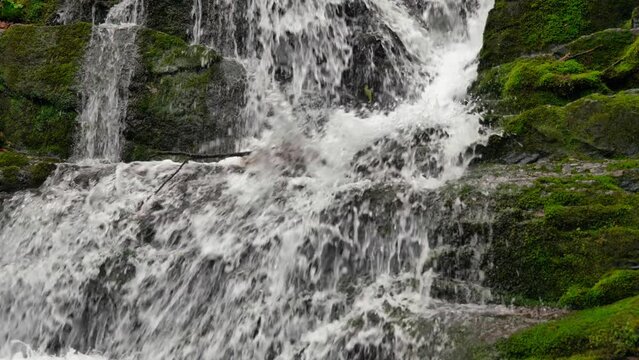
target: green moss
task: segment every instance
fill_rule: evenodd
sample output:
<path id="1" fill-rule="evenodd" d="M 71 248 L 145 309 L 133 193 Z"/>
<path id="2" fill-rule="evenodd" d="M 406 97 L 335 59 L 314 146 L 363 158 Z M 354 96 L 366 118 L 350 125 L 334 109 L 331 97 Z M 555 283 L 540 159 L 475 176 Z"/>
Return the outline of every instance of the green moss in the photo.
<path id="1" fill-rule="evenodd" d="M 26 165 L 29 163 L 29 159 L 24 155 L 18 153 L 10 152 L 0 152 L 0 167 L 5 167 L 14 166 L 21 167 Z"/>
<path id="2" fill-rule="evenodd" d="M 576 175 L 562 178 L 540 178 L 533 186 L 524 188 L 512 188 L 504 185 L 496 202 L 497 219 L 493 230 L 495 235 L 491 247 L 491 265 L 487 271 L 489 285 L 499 292 L 535 300 L 540 299 L 554 303 L 572 287 L 590 288 L 609 271 L 639 263 L 639 194 L 628 192 L 617 185 L 618 179 L 607 176 Z"/>
<path id="3" fill-rule="evenodd" d="M 230 116 L 232 109 L 227 109 L 224 97 L 234 93 L 234 85 L 225 83 L 225 76 L 229 71 L 216 53 L 201 46 L 190 46 L 180 38 L 149 29 L 142 29 L 137 39 L 141 57 L 141 67 L 132 83 L 125 137 L 128 142 L 124 157 L 128 161 L 149 160 L 156 150 L 173 150 L 178 149 L 195 153 L 201 144 L 223 134 L 228 136 L 228 126 L 221 117 Z M 224 93 L 214 92 L 215 86 L 223 86 Z M 222 116 L 213 116 L 213 111 L 223 112 Z M 243 97 L 239 94 L 238 98 L 233 100 L 239 103 Z"/>
<path id="4" fill-rule="evenodd" d="M 4 133 L 6 140 L 18 149 L 31 151 L 36 154 L 50 154 L 63 157 L 68 157 L 71 151 L 78 102 L 77 77 L 91 32 L 91 25 L 84 22 L 66 26 L 55 26 L 13 25 L 0 38 L 0 84 L 4 84 L 0 89 L 0 131 Z"/>
<path id="5" fill-rule="evenodd" d="M 59 4 L 59 0 L 3 0 L 0 3 L 0 20 L 19 23 L 26 23 L 45 24 L 52 18 Z"/>
<path id="6" fill-rule="evenodd" d="M 639 85 L 639 79 L 638 75 L 639 71 L 639 37 L 632 45 L 627 48 L 625 52 L 614 65 L 606 69 L 605 76 L 608 82 L 612 84 L 614 87 L 621 88 L 635 87 Z"/>
<path id="7" fill-rule="evenodd" d="M 639 169 L 639 160 L 635 159 L 628 159 L 624 160 L 616 161 L 607 165 L 607 170 L 612 171 L 618 170 Z"/>
<path id="8" fill-rule="evenodd" d="M 578 38 L 578 39 L 566 45 L 567 55 L 576 57 L 580 64 L 591 70 L 605 70 L 622 56 L 633 43 L 636 37 L 631 30 L 609 29 Z"/>
<path id="9" fill-rule="evenodd" d="M 573 359 L 587 358 L 604 359 L 622 358 L 626 356 L 639 355 L 639 296 L 607 306 L 583 311 L 570 315 L 565 318 L 536 326 L 530 329 L 522 331 L 497 345 L 504 358 L 511 359 L 555 359 L 569 357 Z"/>
<path id="10" fill-rule="evenodd" d="M 160 32 L 148 29 L 141 29 L 138 42 L 140 47 L 141 58 L 146 69 L 153 74 L 164 74 L 173 73 L 184 70 L 205 68 L 221 59 L 216 53 L 202 46 L 189 46 L 185 41 L 178 37 L 173 36 Z"/>
<path id="11" fill-rule="evenodd" d="M 75 128 L 77 113 L 73 111 L 63 110 L 51 105 L 30 100 L 19 96 L 9 97 L 0 93 L 0 106 L 3 110 L 0 114 L 0 128 L 12 146 L 18 149 L 27 150 L 35 154 L 46 155 L 53 155 L 65 158 L 69 156 L 72 150 L 73 142 L 73 132 Z"/>
<path id="12" fill-rule="evenodd" d="M 623 156 L 634 156 L 639 154 L 639 119 L 636 115 L 639 111 L 639 95 L 631 92 L 625 92 L 613 96 L 593 95 L 586 97 L 562 107 L 552 106 L 543 106 L 524 112 L 517 116 L 504 119 L 503 126 L 507 134 L 515 135 L 522 151 L 546 154 L 552 154 L 556 157 L 574 156 L 582 158 L 593 158 Z"/>
<path id="13" fill-rule="evenodd" d="M 12 152 L 0 152 L 0 192 L 13 191 L 36 187 L 43 183 L 56 166 L 54 160 L 50 159 L 36 158 L 30 157 L 23 154 Z"/>
<path id="14" fill-rule="evenodd" d="M 27 98 L 47 102 L 62 109 L 74 109 L 78 101 L 76 85 L 76 79 L 91 33 L 91 25 L 86 23 L 79 23 L 71 25 L 50 27 L 46 26 L 22 25 L 15 25 L 9 28 L 0 38 L 0 74 L 1 82 L 9 91 Z"/>
<path id="15" fill-rule="evenodd" d="M 632 0 L 497 0 L 495 6 L 490 15 L 484 36 L 484 46 L 480 55 L 480 68 L 484 69 L 511 61 L 520 56 L 547 50 L 553 45 L 564 44 L 576 39 L 580 36 L 609 28 L 622 26 L 630 17 L 632 11 L 636 6 L 636 2 Z"/>
<path id="16" fill-rule="evenodd" d="M 35 187 L 40 186 L 49 176 L 56 168 L 58 166 L 54 162 L 50 161 L 45 161 L 43 162 L 38 162 L 30 166 L 28 170 L 30 177 L 30 186 Z"/>
<path id="17" fill-rule="evenodd" d="M 475 93 L 486 98 L 500 99 L 499 105 L 492 107 L 500 113 L 512 114 L 542 105 L 562 105 L 586 95 L 597 92 L 606 93 L 610 91 L 601 79 L 601 72 L 590 70 L 575 60 L 564 61 L 544 56 L 545 57 L 525 58 L 488 70 L 481 74 L 474 88 Z"/>
<path id="18" fill-rule="evenodd" d="M 578 286 L 571 287 L 560 299 L 560 304 L 576 309 L 582 309 L 611 304 L 615 302 L 632 296 L 639 295 L 639 270 L 615 270 L 605 276 L 590 289 Z"/>

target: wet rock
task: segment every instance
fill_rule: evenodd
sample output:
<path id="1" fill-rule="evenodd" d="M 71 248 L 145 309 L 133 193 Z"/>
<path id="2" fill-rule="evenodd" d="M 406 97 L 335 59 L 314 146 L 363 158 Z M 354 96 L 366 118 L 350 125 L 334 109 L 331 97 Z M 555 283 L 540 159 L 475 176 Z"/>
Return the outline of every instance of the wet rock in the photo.
<path id="1" fill-rule="evenodd" d="M 449 135 L 442 129 L 429 128 L 402 132 L 389 137 L 377 140 L 373 145 L 357 153 L 354 160 L 353 165 L 357 172 L 365 176 L 375 173 L 382 174 L 387 177 L 399 177 L 404 168 L 414 165 L 425 177 L 437 177 L 443 169 L 437 157 L 439 146 L 439 140 L 447 138 Z"/>
<path id="2" fill-rule="evenodd" d="M 76 110 L 80 102 L 77 81 L 86 46 L 90 39 L 91 25 L 84 23 L 65 26 L 12 25 L 0 38 L 0 110 L 0 130 L 15 149 L 34 151 L 41 154 L 51 154 L 65 158 L 71 153 L 75 126 Z"/>
<path id="3" fill-rule="evenodd" d="M 130 87 L 131 97 L 127 114 L 125 136 L 128 142 L 125 159 L 130 160 L 146 160 L 156 150 L 179 151 L 194 153 L 203 150 L 210 152 L 228 152 L 234 150 L 234 141 L 242 125 L 240 113 L 244 103 L 245 72 L 242 66 L 230 60 L 223 60 L 213 51 L 200 46 L 189 46 L 182 39 L 144 28 L 138 36 L 141 59 L 138 69 Z"/>
<path id="4" fill-rule="evenodd" d="M 541 106 L 514 116 L 503 118 L 502 123 L 505 133 L 503 137 L 495 136 L 491 137 L 487 146 L 480 147 L 478 151 L 483 157 L 483 161 L 497 161 L 514 164 L 537 162 L 540 158 L 564 158 L 570 156 L 597 159 L 639 155 L 639 138 L 637 118 L 634 114 L 639 110 L 639 96 L 630 91 L 611 96 L 599 95 L 588 96 L 564 106 Z"/>
<path id="5" fill-rule="evenodd" d="M 34 157 L 12 152 L 5 151 L 0 153 L 0 193 L 7 192 L 12 192 L 39 187 L 56 168 L 56 159 L 51 159 Z"/>
<path id="6" fill-rule="evenodd" d="M 629 19 L 636 4 L 634 0 L 601 0 L 548 2 L 540 5 L 532 0 L 497 0 L 494 8 L 490 13 L 484 37 L 484 46 L 480 55 L 480 68 L 484 69 L 509 62 L 521 56 L 546 51 L 554 45 L 565 44 L 580 36 L 609 28 L 618 28 Z M 552 13 L 558 16 L 546 16 Z"/>

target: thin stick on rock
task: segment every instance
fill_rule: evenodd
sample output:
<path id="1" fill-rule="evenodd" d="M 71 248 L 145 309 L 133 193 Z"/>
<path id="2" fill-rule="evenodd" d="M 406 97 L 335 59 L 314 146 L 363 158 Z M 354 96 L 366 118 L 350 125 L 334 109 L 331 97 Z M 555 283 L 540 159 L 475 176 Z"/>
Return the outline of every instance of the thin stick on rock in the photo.
<path id="1" fill-rule="evenodd" d="M 567 61 L 593 52 L 599 48 L 603 46 L 601 45 L 599 45 L 594 48 L 573 55 L 569 53 L 560 59 L 558 60 L 561 61 Z"/>
<path id="2" fill-rule="evenodd" d="M 211 154 L 196 154 L 185 152 L 160 151 L 154 153 L 157 155 L 178 156 L 185 156 L 192 160 L 199 159 L 224 159 L 232 157 L 243 157 L 251 154 L 251 151 L 237 152 L 233 153 Z"/>

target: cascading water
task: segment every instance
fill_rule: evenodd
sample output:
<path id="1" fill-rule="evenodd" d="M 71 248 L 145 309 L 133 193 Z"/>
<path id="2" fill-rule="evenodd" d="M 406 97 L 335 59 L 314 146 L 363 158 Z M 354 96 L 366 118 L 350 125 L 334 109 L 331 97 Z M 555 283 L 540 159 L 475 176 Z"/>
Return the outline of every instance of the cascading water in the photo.
<path id="1" fill-rule="evenodd" d="M 254 150 L 250 157 L 211 164 L 187 164 L 161 193 L 153 193 L 180 166 L 170 161 L 126 164 L 62 165 L 38 192 L 17 194 L 4 202 L 0 220 L 0 325 L 0 357 L 27 352 L 58 354 L 74 349 L 115 359 L 458 359 L 461 350 L 451 332 L 461 318 L 487 310 L 481 307 L 455 304 L 432 297 L 431 289 L 441 270 L 432 265 L 437 249 L 459 243 L 455 229 L 463 212 L 460 203 L 450 207 L 438 201 L 437 187 L 461 176 L 470 158 L 466 152 L 481 139 L 479 117 L 463 100 L 476 71 L 475 61 L 491 1 L 440 0 L 436 1 L 252 0 L 246 3 L 245 49 L 235 52 L 249 73 L 245 142 Z M 110 101 L 131 75 L 118 64 L 119 70 L 85 77 L 85 86 L 95 86 L 93 107 L 85 107 L 80 157 L 117 159 L 119 129 L 105 130 L 110 120 L 119 121 L 126 96 Z M 396 56 L 379 75 L 380 83 L 394 84 L 392 106 L 381 112 L 372 106 L 354 109 L 345 100 L 345 77 L 352 79 L 362 75 L 352 61 L 369 55 L 352 42 L 359 35 L 354 27 L 377 28 L 375 44 Z M 463 281 L 480 282 L 478 235 L 465 236 L 472 264 Z M 203 41 L 207 22 L 196 8 L 194 42 Z M 94 44 L 88 56 L 96 65 L 105 61 Z M 365 24 L 350 14 L 361 12 L 373 23 Z M 104 78 L 116 82 L 104 88 L 93 79 Z M 125 0 L 118 9 L 131 9 Z"/>
<path id="2" fill-rule="evenodd" d="M 119 161 L 122 148 L 121 137 L 123 130 L 123 120 L 126 114 L 129 84 L 133 75 L 133 65 L 136 53 L 135 40 L 137 32 L 137 25 L 141 20 L 143 12 L 142 0 L 123 0 L 110 10 L 104 23 L 94 26 L 91 41 L 87 53 L 82 81 L 82 108 L 79 120 L 81 128 L 76 147 L 76 159 L 98 159 L 110 161 Z"/>

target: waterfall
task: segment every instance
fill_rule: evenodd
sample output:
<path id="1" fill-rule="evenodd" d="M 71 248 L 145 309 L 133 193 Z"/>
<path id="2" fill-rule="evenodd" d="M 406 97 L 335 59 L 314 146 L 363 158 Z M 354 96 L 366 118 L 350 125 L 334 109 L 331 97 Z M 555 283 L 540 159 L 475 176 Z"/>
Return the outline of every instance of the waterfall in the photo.
<path id="1" fill-rule="evenodd" d="M 254 151 L 248 158 L 233 158 L 210 164 L 188 163 L 160 193 L 154 191 L 181 166 L 171 161 L 117 164 L 122 115 L 125 110 L 134 23 L 139 21 L 139 3 L 125 0 L 112 9 L 105 24 L 96 26 L 83 81 L 85 92 L 77 157 L 111 160 L 107 163 L 62 164 L 38 192 L 21 192 L 4 202 L 0 218 L 0 326 L 0 357 L 71 354 L 72 349 L 110 359 L 461 359 L 454 332 L 467 318 L 505 310 L 480 304 L 488 290 L 481 288 L 479 235 L 463 235 L 471 259 L 462 279 L 481 293 L 475 304 L 460 304 L 433 296 L 433 286 L 443 275 L 432 263 L 437 249 L 461 243 L 458 223 L 463 215 L 462 204 L 445 205 L 438 191 L 444 183 L 460 178 L 472 158 L 468 150 L 482 140 L 480 117 L 465 100 L 466 90 L 476 75 L 476 61 L 491 0 L 396 1 L 392 0 L 252 0 L 234 3 L 244 16 L 221 43 L 210 35 L 210 10 L 231 4 L 225 0 L 195 1 L 192 41 L 217 46 L 233 43 L 236 50 L 225 53 L 243 63 L 249 75 L 243 144 Z M 388 86 L 384 94 L 369 94 L 371 101 L 360 107 L 350 96 L 349 82 L 359 80 Z M 377 56 L 383 52 L 391 55 L 382 63 Z M 468 214 L 479 219 L 490 214 Z"/>
<path id="2" fill-rule="evenodd" d="M 143 14 L 142 0 L 124 0 L 111 8 L 104 23 L 94 26 L 91 41 L 87 53 L 83 70 L 82 85 L 82 109 L 78 121 L 81 127 L 75 153 L 76 159 L 97 159 L 115 162 L 120 159 L 122 147 L 121 137 L 123 130 L 123 123 L 126 112 L 128 96 L 128 89 L 133 73 L 133 66 L 136 54 L 135 40 L 137 31 L 136 25 L 141 21 Z"/>

